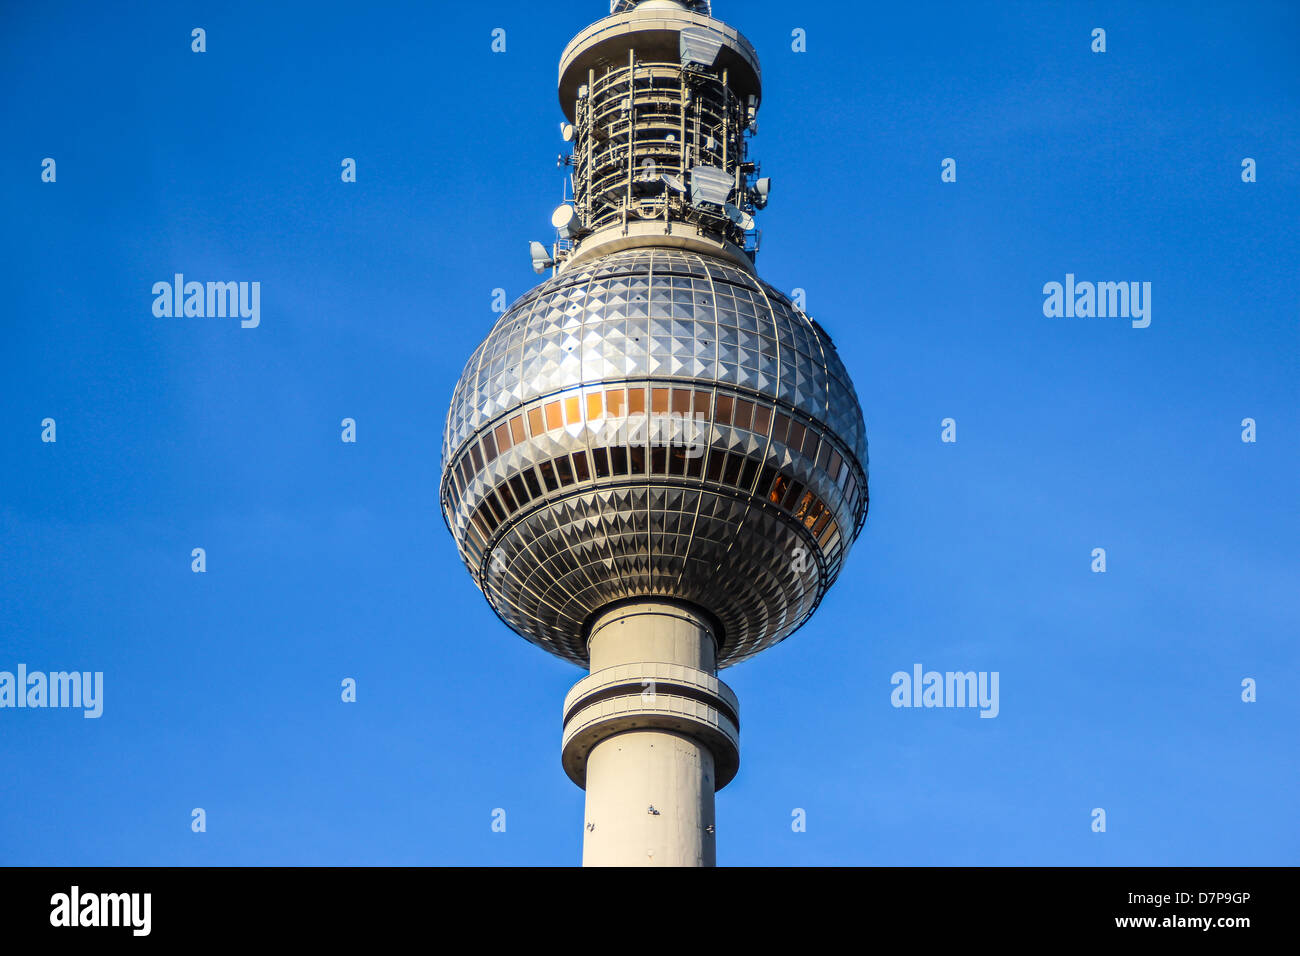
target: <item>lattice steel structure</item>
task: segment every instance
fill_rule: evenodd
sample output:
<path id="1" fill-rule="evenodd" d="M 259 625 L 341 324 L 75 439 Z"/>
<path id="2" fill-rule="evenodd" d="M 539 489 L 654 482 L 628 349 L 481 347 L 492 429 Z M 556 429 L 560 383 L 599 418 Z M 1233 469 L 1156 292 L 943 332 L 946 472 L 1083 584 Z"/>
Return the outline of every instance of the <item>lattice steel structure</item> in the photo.
<path id="1" fill-rule="evenodd" d="M 765 204 L 768 188 L 746 156 L 761 90 L 757 56 L 742 35 L 710 17 L 707 3 L 623 2 L 568 44 L 559 74 L 575 197 L 553 217 L 560 231 L 546 263 L 555 274 L 512 305 L 471 357 L 453 393 L 443 447 L 442 510 L 472 577 L 502 620 L 525 638 L 592 671 L 566 699 L 562 765 L 588 792 L 584 862 L 707 864 L 714 860 L 713 791 L 732 779 L 739 764 L 739 704 L 714 672 L 776 644 L 805 622 L 836 578 L 867 512 L 867 437 L 853 385 L 828 336 L 807 314 L 754 274 L 751 212 Z"/>

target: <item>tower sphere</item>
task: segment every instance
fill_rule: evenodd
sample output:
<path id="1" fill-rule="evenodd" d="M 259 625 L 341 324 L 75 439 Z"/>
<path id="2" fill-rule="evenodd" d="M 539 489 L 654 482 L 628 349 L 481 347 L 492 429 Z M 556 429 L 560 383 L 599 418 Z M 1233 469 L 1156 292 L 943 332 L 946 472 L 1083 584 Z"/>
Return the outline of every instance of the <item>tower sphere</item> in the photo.
<path id="1" fill-rule="evenodd" d="M 716 621 L 718 667 L 736 663 L 782 640 L 806 621 L 836 577 L 867 512 L 867 448 L 862 414 L 852 383 L 827 333 L 813 320 L 739 261 L 686 248 L 648 246 L 615 251 L 571 264 L 512 304 L 471 357 L 455 388 L 445 431 L 440 499 L 443 513 L 473 579 L 506 625 L 549 652 L 586 666 L 588 631 L 597 614 L 619 602 L 667 598 L 703 609 Z"/>

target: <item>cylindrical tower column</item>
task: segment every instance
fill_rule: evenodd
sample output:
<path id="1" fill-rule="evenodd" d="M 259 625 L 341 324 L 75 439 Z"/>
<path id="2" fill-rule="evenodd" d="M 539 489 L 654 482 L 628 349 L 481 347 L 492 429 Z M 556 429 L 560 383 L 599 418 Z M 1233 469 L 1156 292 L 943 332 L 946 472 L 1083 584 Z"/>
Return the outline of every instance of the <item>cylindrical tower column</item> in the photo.
<path id="1" fill-rule="evenodd" d="M 717 645 L 714 628 L 705 615 L 682 604 L 650 600 L 623 604 L 600 614 L 588 635 L 592 674 L 573 688 L 566 700 L 564 764 L 571 777 L 587 790 L 583 863 L 588 866 L 713 866 L 716 860 L 714 792 L 733 778 L 738 767 L 738 715 L 735 695 L 714 676 Z"/>

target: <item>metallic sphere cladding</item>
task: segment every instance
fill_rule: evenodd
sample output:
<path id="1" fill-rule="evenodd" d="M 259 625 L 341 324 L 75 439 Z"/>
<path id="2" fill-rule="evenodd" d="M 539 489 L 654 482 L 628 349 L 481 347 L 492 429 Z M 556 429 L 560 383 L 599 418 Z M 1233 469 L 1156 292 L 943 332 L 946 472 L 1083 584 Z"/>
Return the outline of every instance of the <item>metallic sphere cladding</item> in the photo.
<path id="1" fill-rule="evenodd" d="M 522 296 L 500 319 L 470 359 L 455 389 L 444 436 L 441 507 L 465 563 L 496 613 L 516 632 L 558 656 L 586 666 L 585 627 L 602 608 L 626 599 L 673 598 L 698 606 L 715 616 L 723 636 L 719 667 L 736 663 L 784 639 L 806 621 L 836 577 L 867 512 L 867 448 L 862 414 L 852 383 L 827 334 L 785 296 L 730 261 L 697 252 L 666 248 L 636 248 L 577 263 Z"/>

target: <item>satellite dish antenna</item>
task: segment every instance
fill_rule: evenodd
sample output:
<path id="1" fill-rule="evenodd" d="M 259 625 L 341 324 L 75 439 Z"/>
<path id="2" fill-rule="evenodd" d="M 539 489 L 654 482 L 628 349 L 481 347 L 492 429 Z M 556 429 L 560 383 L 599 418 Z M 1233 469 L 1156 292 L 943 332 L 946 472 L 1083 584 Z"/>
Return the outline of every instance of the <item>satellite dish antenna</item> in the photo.
<path id="1" fill-rule="evenodd" d="M 562 139 L 566 142 L 572 142 L 576 135 L 576 129 L 572 124 L 566 123 L 561 123 L 561 131 Z"/>
<path id="2" fill-rule="evenodd" d="M 680 193 L 686 193 L 687 190 L 684 184 L 676 177 L 670 174 L 662 174 L 660 178 L 671 189 Z"/>
<path id="3" fill-rule="evenodd" d="M 755 222 L 752 216 L 730 203 L 726 203 L 723 208 L 728 217 L 745 231 L 753 230 Z"/>
<path id="4" fill-rule="evenodd" d="M 555 261 L 547 252 L 542 243 L 537 241 L 530 241 L 530 252 L 533 268 L 535 272 L 541 274 L 545 269 L 554 265 Z"/>
<path id="5" fill-rule="evenodd" d="M 552 225 L 557 229 L 562 237 L 566 239 L 572 239 L 582 228 L 581 222 L 574 207 L 566 203 L 557 207 L 553 212 L 551 218 Z"/>
<path id="6" fill-rule="evenodd" d="M 768 202 L 771 188 L 771 180 L 769 176 L 756 180 L 754 194 L 754 205 L 760 209 L 765 208 Z"/>
<path id="7" fill-rule="evenodd" d="M 713 166 L 695 166 L 690 171 L 690 201 L 692 205 L 707 203 L 721 206 L 727 201 L 735 185 L 733 176 L 724 170 Z"/>

